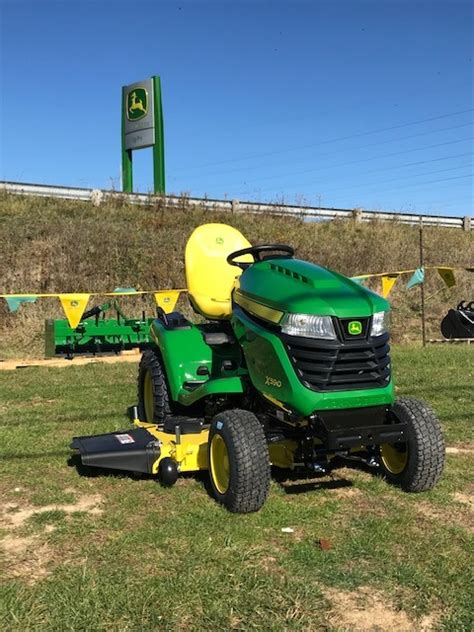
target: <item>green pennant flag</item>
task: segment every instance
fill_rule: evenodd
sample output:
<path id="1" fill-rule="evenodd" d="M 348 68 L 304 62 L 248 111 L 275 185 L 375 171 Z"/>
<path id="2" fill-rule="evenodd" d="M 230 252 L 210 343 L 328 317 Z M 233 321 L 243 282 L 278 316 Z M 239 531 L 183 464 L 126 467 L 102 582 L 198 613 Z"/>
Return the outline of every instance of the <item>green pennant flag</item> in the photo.
<path id="1" fill-rule="evenodd" d="M 113 290 L 113 293 L 124 293 L 122 294 L 128 293 L 132 293 L 136 292 L 136 289 L 134 288 L 124 288 L 118 287 Z"/>
<path id="2" fill-rule="evenodd" d="M 5 297 L 8 307 L 10 312 L 17 312 L 19 307 L 23 303 L 35 303 L 38 297 L 34 295 L 26 297 L 17 296 L 13 296 Z"/>
<path id="3" fill-rule="evenodd" d="M 412 276 L 409 280 L 407 284 L 407 289 L 410 289 L 424 282 L 425 274 L 424 268 L 423 267 L 416 269 Z"/>
<path id="4" fill-rule="evenodd" d="M 361 277 L 351 277 L 351 280 L 360 285 L 363 285 L 367 279 L 368 277 L 369 276 L 365 276 Z"/>

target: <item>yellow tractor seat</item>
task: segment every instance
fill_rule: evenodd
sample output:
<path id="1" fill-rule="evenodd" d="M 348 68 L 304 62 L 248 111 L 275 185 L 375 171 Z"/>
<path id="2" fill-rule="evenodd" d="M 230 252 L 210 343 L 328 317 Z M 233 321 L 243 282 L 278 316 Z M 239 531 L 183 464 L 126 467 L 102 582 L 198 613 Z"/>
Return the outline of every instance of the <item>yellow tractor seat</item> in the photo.
<path id="1" fill-rule="evenodd" d="M 229 225 L 213 223 L 199 226 L 192 233 L 187 243 L 185 251 L 185 266 L 187 286 L 191 303 L 198 312 L 210 320 L 230 318 L 231 313 L 231 294 L 236 278 L 243 272 L 239 268 L 228 264 L 226 260 L 228 255 L 238 250 L 252 246 L 245 237 L 236 229 Z M 238 259 L 243 262 L 252 262 L 253 258 L 249 254 Z"/>

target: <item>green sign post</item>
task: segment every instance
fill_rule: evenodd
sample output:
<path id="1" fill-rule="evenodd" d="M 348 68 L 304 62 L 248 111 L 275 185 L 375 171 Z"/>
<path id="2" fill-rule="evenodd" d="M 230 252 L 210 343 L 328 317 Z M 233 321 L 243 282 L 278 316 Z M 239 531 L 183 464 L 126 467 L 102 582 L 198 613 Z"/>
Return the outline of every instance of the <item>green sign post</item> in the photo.
<path id="1" fill-rule="evenodd" d="M 132 154 L 133 150 L 149 147 L 153 148 L 154 193 L 165 194 L 164 136 L 163 131 L 163 117 L 160 79 L 157 75 L 149 79 L 122 87 L 122 188 L 124 192 L 133 192 L 133 163 Z"/>

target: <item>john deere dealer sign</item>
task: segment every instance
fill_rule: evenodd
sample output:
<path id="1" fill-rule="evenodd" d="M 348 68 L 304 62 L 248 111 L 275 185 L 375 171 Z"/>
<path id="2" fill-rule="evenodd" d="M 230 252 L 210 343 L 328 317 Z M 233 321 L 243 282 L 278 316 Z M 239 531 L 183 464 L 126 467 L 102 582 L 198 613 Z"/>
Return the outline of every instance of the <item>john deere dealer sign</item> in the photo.
<path id="1" fill-rule="evenodd" d="M 149 79 L 122 87 L 122 190 L 129 193 L 133 192 L 133 151 L 148 147 L 153 147 L 153 170 L 154 192 L 158 194 L 165 194 L 164 132 L 163 127 L 163 112 L 161 94 L 161 82 L 159 76 L 154 76 Z"/>
<path id="2" fill-rule="evenodd" d="M 153 85 L 152 78 L 144 81 L 136 83 L 123 87 L 123 100 L 124 114 L 123 118 L 124 128 L 124 142 L 126 150 L 148 147 L 154 145 L 155 141 L 155 127 Z"/>

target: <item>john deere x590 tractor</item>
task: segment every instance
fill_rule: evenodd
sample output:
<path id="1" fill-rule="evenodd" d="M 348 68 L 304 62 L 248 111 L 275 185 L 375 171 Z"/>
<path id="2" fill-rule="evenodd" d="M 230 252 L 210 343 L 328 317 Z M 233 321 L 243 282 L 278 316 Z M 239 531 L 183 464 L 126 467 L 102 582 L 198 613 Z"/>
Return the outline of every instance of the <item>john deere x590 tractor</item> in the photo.
<path id="1" fill-rule="evenodd" d="M 193 323 L 178 312 L 168 313 L 160 310 L 150 329 L 150 347 L 142 354 L 138 376 L 138 406 L 133 429 L 91 437 L 76 437 L 72 444 L 87 465 L 143 472 L 159 476 L 164 484 L 173 484 L 180 473 L 208 469 L 214 497 L 232 512 L 252 512 L 261 508 L 269 491 L 271 466 L 317 475 L 327 473 L 339 457 L 361 460 L 410 493 L 432 489 L 442 473 L 444 462 L 444 442 L 438 420 L 429 405 L 411 398 L 395 399 L 389 347 L 389 302 L 337 272 L 295 258 L 292 246 L 275 244 L 253 246 L 232 226 L 208 223 L 195 229 L 187 243 L 185 255 L 186 277 L 190 303 L 199 317 Z"/>

